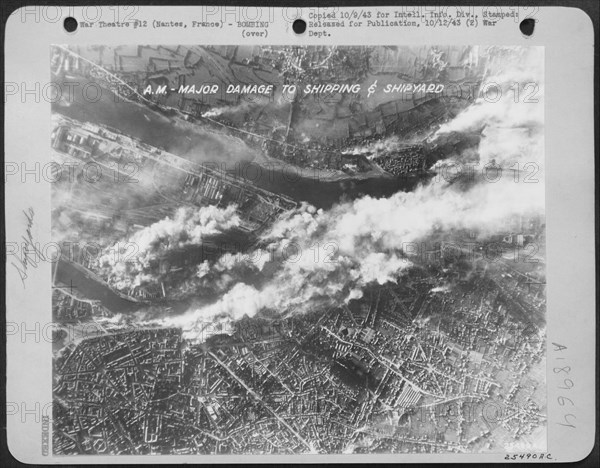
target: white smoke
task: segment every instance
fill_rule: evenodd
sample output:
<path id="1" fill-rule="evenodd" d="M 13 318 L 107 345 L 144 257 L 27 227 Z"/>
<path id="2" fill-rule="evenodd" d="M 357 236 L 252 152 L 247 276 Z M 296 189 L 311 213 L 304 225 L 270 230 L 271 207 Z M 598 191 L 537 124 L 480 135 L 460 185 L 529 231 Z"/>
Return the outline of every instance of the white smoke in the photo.
<path id="1" fill-rule="evenodd" d="M 525 48 L 511 47 L 499 48 L 494 46 L 489 53 L 488 75 L 481 85 L 480 95 L 477 100 L 454 119 L 440 127 L 435 136 L 453 132 L 465 132 L 474 131 L 484 128 L 482 140 L 479 148 L 480 166 L 485 165 L 493 160 L 503 168 L 508 168 L 518 162 L 522 164 L 529 162 L 539 164 L 543 163 L 543 133 L 544 111 L 543 99 L 544 93 L 543 73 L 544 55 L 543 48 L 537 47 Z"/>
<path id="2" fill-rule="evenodd" d="M 184 338 L 199 341 L 203 341 L 211 335 L 219 333 L 226 333 L 228 329 L 232 329 L 232 325 L 236 320 L 240 319 L 245 315 L 252 316 L 270 304 L 266 302 L 275 298 L 267 296 L 266 292 L 260 293 L 254 288 L 243 283 L 238 283 L 218 301 L 201 309 L 193 309 L 181 315 L 174 315 L 168 316 L 158 321 L 161 326 L 182 328 Z"/>
<path id="3" fill-rule="evenodd" d="M 508 217 L 514 214 L 528 214 L 543 209 L 543 198 L 532 198 L 525 203 L 520 192 L 511 190 L 511 186 L 500 189 L 495 185 L 481 184 L 468 192 L 443 184 L 432 184 L 409 193 L 399 193 L 389 198 L 378 199 L 367 197 L 324 211 L 305 205 L 293 215 L 277 223 L 268 236 L 271 252 L 294 252 L 269 263 L 276 268 L 262 288 L 238 283 L 215 304 L 192 311 L 185 315 L 189 337 L 193 336 L 194 327 L 189 323 L 205 323 L 213 317 L 229 317 L 235 320 L 245 315 L 252 316 L 264 308 L 274 309 L 281 313 L 294 313 L 307 311 L 319 305 L 345 302 L 360 297 L 363 288 L 372 283 L 382 284 L 397 280 L 404 270 L 413 265 L 406 254 L 410 247 L 430 234 L 434 228 L 445 230 L 486 227 L 491 233 L 500 230 Z M 248 259 L 241 259 L 225 274 L 242 267 L 248 268 Z M 181 324 L 181 318 L 177 318 L 170 325 Z"/>
<path id="4" fill-rule="evenodd" d="M 353 147 L 342 151 L 342 155 L 364 155 L 369 159 L 375 159 L 385 155 L 405 149 L 410 146 L 409 142 L 402 140 L 397 136 L 391 136 L 386 138 L 372 142 L 366 145 Z"/>
<path id="5" fill-rule="evenodd" d="M 240 219 L 237 214 L 235 205 L 231 205 L 223 210 L 214 206 L 200 207 L 183 207 L 177 210 L 173 217 L 168 217 L 134 233 L 127 241 L 120 241 L 105 250 L 98 262 L 101 269 L 108 278 L 109 283 L 121 290 L 137 286 L 154 278 L 154 273 L 150 268 L 151 261 L 161 257 L 171 251 L 191 246 L 200 246 L 207 236 L 216 235 L 240 225 Z"/>
<path id="6" fill-rule="evenodd" d="M 293 95 L 279 93 L 279 97 L 272 99 L 269 95 L 263 94 L 246 94 L 243 101 L 238 104 L 213 108 L 201 114 L 202 117 L 207 118 L 213 118 L 221 116 L 221 115 L 242 114 L 256 110 L 265 109 L 266 106 L 270 110 L 279 109 L 290 105 L 293 99 Z"/>
<path id="7" fill-rule="evenodd" d="M 246 112 L 251 110 L 257 106 L 257 102 L 252 102 L 252 99 L 260 99 L 261 96 L 248 95 L 247 98 L 248 100 L 241 103 L 237 105 L 229 106 L 217 107 L 203 113 L 201 116 L 205 118 L 212 118 L 220 116 L 226 114 L 234 114 L 239 113 Z"/>
<path id="8" fill-rule="evenodd" d="M 165 324 L 184 327 L 188 337 L 199 337 L 203 324 L 215 319 L 235 320 L 246 315 L 251 316 L 269 307 L 281 314 L 304 312 L 324 304 L 340 304 L 361 296 L 364 287 L 373 283 L 383 284 L 398 280 L 411 263 L 407 253 L 410 243 L 422 241 L 435 232 L 447 232 L 457 229 L 473 229 L 485 234 L 503 232 L 508 219 L 515 215 L 541 214 L 544 209 L 543 167 L 539 168 L 538 183 L 524 183 L 522 179 L 516 181 L 512 174 L 504 174 L 498 179 L 477 173 L 474 183 L 465 188 L 451 181 L 435 180 L 408 193 L 400 192 L 388 198 L 375 199 L 369 196 L 338 205 L 327 211 L 319 210 L 306 204 L 278 221 L 262 239 L 267 248 L 256 252 L 272 255 L 265 261 L 258 261 L 255 255 L 223 259 L 214 267 L 202 266 L 201 276 L 212 274 L 234 279 L 239 268 L 252 268 L 266 278 L 259 286 L 237 281 L 215 304 L 191 310 L 182 316 L 165 319 Z M 502 73 L 488 76 L 506 88 L 519 77 L 538 85 L 537 102 L 510 102 L 513 97 L 500 99 L 496 103 L 478 102 L 440 129 L 440 133 L 485 128 L 479 148 L 480 162 L 495 161 L 543 164 L 543 97 L 541 56 L 539 50 L 515 49 L 502 52 L 509 58 L 495 65 Z M 273 259 L 272 252 L 280 255 Z"/>

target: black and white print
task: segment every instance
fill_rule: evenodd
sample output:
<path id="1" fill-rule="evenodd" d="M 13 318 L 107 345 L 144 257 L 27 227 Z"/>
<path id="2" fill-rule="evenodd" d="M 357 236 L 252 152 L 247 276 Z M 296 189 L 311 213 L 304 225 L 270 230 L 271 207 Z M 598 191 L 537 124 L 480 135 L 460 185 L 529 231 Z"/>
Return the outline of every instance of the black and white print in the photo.
<path id="1" fill-rule="evenodd" d="M 544 51 L 542 47 L 466 46 L 227 46 L 134 44 L 53 46 L 50 52 L 51 77 L 60 96 L 52 104 L 51 154 L 55 167 L 52 183 L 52 237 L 61 250 L 52 270 L 52 305 L 56 336 L 53 346 L 53 451 L 56 455 L 427 453 L 540 452 L 546 451 L 546 335 L 544 133 Z"/>

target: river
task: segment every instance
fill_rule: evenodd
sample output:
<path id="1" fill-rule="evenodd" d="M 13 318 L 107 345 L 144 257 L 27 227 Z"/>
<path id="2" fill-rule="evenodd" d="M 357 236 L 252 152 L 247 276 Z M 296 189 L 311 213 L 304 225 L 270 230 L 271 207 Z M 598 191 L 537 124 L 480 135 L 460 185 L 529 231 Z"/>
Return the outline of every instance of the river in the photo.
<path id="1" fill-rule="evenodd" d="M 227 169 L 232 174 L 250 181 L 264 189 L 286 195 L 298 201 L 305 201 L 319 208 L 326 209 L 341 201 L 354 199 L 366 195 L 377 197 L 387 197 L 400 190 L 410 189 L 419 181 L 415 178 L 408 180 L 385 177 L 356 180 L 324 181 L 316 177 L 303 177 L 293 171 L 280 169 L 276 165 L 268 169 L 251 161 L 262 158 L 260 154 L 239 138 L 200 127 L 192 130 L 189 123 L 181 124 L 176 119 L 167 117 L 140 104 L 123 101 L 104 88 L 99 98 L 95 103 L 85 99 L 82 92 L 73 93 L 68 103 L 62 102 L 53 104 L 53 110 L 75 120 L 105 125 L 137 138 L 150 145 L 161 148 L 176 155 L 198 162 L 214 164 Z M 83 273 L 82 269 L 67 262 L 60 262 L 57 279 L 64 284 L 74 284 L 85 298 L 99 300 L 109 311 L 130 313 L 149 306 L 128 300 L 120 296 L 102 281 Z M 171 302 L 174 309 L 185 310 L 189 305 L 187 300 Z M 77 84 L 81 87 L 91 82 L 80 79 Z"/>
<path id="2" fill-rule="evenodd" d="M 251 162 L 262 157 L 257 150 L 247 145 L 242 139 L 198 126 L 192 130 L 189 123 L 178 123 L 178 119 L 167 117 L 138 103 L 124 101 L 102 87 L 103 91 L 98 100 L 94 102 L 84 99 L 84 93 L 73 92 L 67 106 L 59 103 L 53 105 L 53 110 L 75 120 L 100 124 L 115 128 L 152 146 L 161 148 L 176 155 L 197 162 L 207 163 L 222 167 L 234 175 L 244 178 L 269 191 L 286 195 L 299 201 L 305 201 L 319 208 L 329 208 L 340 201 L 354 199 L 366 195 L 377 197 L 387 197 L 401 190 L 411 190 L 420 180 L 415 177 L 405 179 L 381 176 L 365 179 L 347 179 L 339 181 L 325 181 L 319 178 L 317 171 L 314 177 L 301 176 L 293 170 L 280 168 L 275 165 L 267 167 Z M 78 84 L 83 87 L 91 81 L 79 80 Z"/>

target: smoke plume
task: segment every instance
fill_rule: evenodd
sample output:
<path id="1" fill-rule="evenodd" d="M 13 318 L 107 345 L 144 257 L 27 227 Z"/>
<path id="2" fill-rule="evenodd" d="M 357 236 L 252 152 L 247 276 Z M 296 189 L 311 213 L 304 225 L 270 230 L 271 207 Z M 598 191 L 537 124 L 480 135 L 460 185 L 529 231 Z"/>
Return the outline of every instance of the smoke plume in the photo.
<path id="1" fill-rule="evenodd" d="M 200 246 L 207 236 L 216 235 L 239 226 L 240 220 L 237 214 L 235 205 L 231 205 L 223 210 L 214 206 L 200 207 L 183 207 L 177 210 L 173 217 L 168 217 L 134 233 L 128 240 L 118 242 L 107 249 L 99 259 L 99 265 L 111 285 L 121 290 L 128 289 L 155 280 L 156 273 L 151 266 L 152 260 L 158 259 L 175 250 L 193 246 Z"/>
<path id="2" fill-rule="evenodd" d="M 220 299 L 211 305 L 193 309 L 180 316 L 163 318 L 163 324 L 182 327 L 188 338 L 199 338 L 207 322 L 235 320 L 245 315 L 252 316 L 268 308 L 282 315 L 300 313 L 325 305 L 337 305 L 362 296 L 362 290 L 368 285 L 398 281 L 411 263 L 408 244 L 425 240 L 434 233 L 473 228 L 485 236 L 504 231 L 508 219 L 515 215 L 526 216 L 544 212 L 543 156 L 543 116 L 542 55 L 539 49 L 505 49 L 493 51 L 492 66 L 488 72 L 488 81 L 497 83 L 502 90 L 508 90 L 513 82 L 538 84 L 537 102 L 515 101 L 514 96 L 505 94 L 498 101 L 480 100 L 441 128 L 438 133 L 468 131 L 475 128 L 485 129 L 479 147 L 479 165 L 472 184 L 463 185 L 437 178 L 411 192 L 399 192 L 388 198 L 365 197 L 338 205 L 329 210 L 319 210 L 307 204 L 281 218 L 262 238 L 261 247 L 247 256 L 231 258 L 212 265 L 203 265 L 201 275 L 230 278 L 220 285 L 225 288 Z M 522 178 L 516 180 L 512 172 L 488 174 L 482 167 L 493 160 L 497 163 L 534 163 L 538 165 L 537 183 L 524 183 Z M 263 280 L 250 284 L 244 280 L 249 269 Z"/>
<path id="3" fill-rule="evenodd" d="M 392 136 L 381 140 L 378 140 L 363 146 L 358 146 L 342 151 L 342 154 L 347 155 L 364 155 L 369 159 L 373 159 L 403 150 L 409 146 L 409 142 L 402 140 L 397 136 Z"/>

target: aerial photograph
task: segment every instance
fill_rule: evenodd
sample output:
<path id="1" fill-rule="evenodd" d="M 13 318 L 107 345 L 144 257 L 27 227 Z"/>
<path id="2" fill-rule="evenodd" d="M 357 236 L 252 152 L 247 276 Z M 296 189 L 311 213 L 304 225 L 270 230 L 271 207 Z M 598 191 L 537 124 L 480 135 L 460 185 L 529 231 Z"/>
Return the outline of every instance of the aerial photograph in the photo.
<path id="1" fill-rule="evenodd" d="M 48 139 L 53 169 L 51 206 L 52 240 L 61 248 L 52 266 L 53 376 L 52 452 L 56 455 L 378 454 L 543 452 L 547 449 L 546 344 L 546 245 L 544 161 L 544 48 L 478 45 L 307 46 L 303 45 L 52 45 L 49 66 L 55 88 Z"/>

